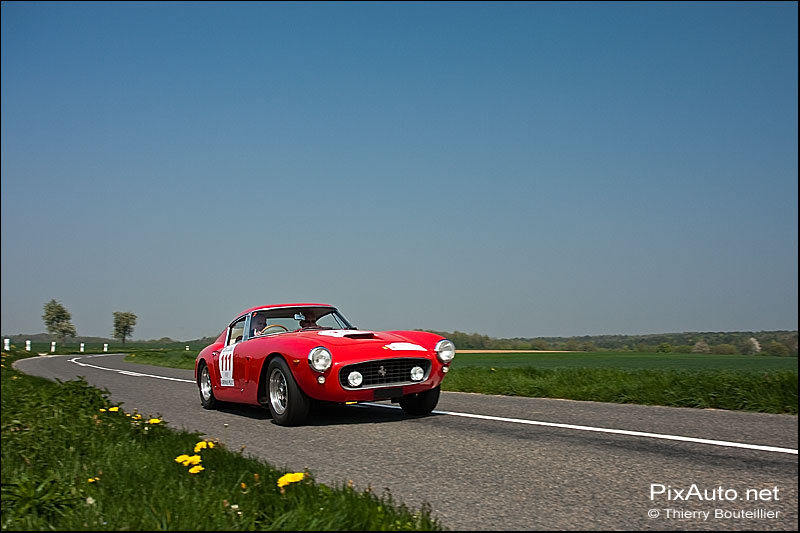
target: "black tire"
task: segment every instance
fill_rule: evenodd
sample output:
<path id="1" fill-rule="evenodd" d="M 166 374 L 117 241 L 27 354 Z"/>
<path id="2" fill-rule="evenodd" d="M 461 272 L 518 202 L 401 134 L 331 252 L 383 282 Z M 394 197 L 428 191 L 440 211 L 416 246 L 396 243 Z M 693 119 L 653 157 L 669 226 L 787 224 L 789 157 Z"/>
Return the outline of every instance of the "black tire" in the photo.
<path id="1" fill-rule="evenodd" d="M 296 426 L 304 423 L 309 413 L 311 401 L 305 393 L 300 389 L 286 363 L 281 357 L 276 357 L 269 363 L 267 371 L 266 391 L 268 399 L 268 407 L 275 423 L 282 426 Z"/>
<path id="2" fill-rule="evenodd" d="M 208 367 L 205 363 L 201 363 L 198 380 L 198 385 L 200 392 L 201 404 L 204 409 L 215 409 L 218 404 L 213 392 L 213 386 Z"/>
<path id="3" fill-rule="evenodd" d="M 440 386 L 427 391 L 408 396 L 402 397 L 399 401 L 400 406 L 406 414 L 417 416 L 421 416 L 429 414 L 436 408 L 440 394 Z"/>

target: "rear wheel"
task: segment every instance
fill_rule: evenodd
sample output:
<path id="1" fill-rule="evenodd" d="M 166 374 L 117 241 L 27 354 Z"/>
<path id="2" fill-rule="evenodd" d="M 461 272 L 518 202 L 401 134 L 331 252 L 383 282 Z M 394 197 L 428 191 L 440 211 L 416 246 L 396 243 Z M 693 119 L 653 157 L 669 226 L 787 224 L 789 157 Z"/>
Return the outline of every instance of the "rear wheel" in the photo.
<path id="1" fill-rule="evenodd" d="M 206 409 L 214 409 L 218 403 L 213 393 L 213 387 L 208 366 L 204 363 L 202 363 L 199 376 L 198 383 L 200 394 L 202 407 Z"/>
<path id="2" fill-rule="evenodd" d="M 399 401 L 400 406 L 406 414 L 417 416 L 426 415 L 432 412 L 436 408 L 440 394 L 440 386 L 430 390 L 401 398 Z"/>
<path id="3" fill-rule="evenodd" d="M 310 400 L 298 386 L 285 361 L 280 357 L 276 357 L 269 364 L 267 372 L 267 391 L 269 399 L 268 407 L 276 424 L 284 426 L 300 425 L 306 420 L 310 407 Z"/>

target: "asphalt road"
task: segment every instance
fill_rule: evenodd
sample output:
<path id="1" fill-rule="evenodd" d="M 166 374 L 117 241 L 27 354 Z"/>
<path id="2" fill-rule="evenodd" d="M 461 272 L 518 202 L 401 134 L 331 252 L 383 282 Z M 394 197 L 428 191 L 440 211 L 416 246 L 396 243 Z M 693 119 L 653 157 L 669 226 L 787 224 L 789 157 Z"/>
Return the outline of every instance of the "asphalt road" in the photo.
<path id="1" fill-rule="evenodd" d="M 353 481 L 357 488 L 388 489 L 395 500 L 416 508 L 427 501 L 445 528 L 468 530 L 798 530 L 798 420 L 796 416 L 494 396 L 443 392 L 435 414 L 420 418 L 408 417 L 388 403 L 316 409 L 305 427 L 288 428 L 274 425 L 267 410 L 243 406 L 208 412 L 201 407 L 192 372 L 123 362 L 121 354 L 96 356 L 41 356 L 18 361 L 15 366 L 23 372 L 64 381 L 83 375 L 90 384 L 110 390 L 112 401 L 122 403 L 125 411 L 163 417 L 171 427 L 201 433 L 288 471 L 310 470 L 318 481 L 334 486 Z"/>

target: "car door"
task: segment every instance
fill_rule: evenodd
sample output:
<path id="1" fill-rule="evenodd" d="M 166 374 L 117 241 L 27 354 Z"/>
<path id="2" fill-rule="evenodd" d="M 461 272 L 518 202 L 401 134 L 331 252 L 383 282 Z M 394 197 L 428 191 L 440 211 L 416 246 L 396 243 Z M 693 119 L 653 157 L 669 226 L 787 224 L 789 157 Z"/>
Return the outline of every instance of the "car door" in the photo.
<path id="1" fill-rule="evenodd" d="M 236 382 L 237 378 L 242 372 L 241 363 L 237 364 L 236 351 L 241 344 L 243 339 L 247 320 L 247 316 L 243 316 L 238 318 L 229 325 L 225 345 L 214 358 L 214 363 L 220 377 L 220 384 L 217 395 L 220 400 L 227 401 L 239 401 L 241 397 L 241 391 Z"/>
<path id="2" fill-rule="evenodd" d="M 251 330 L 253 329 L 251 324 L 252 318 L 255 313 L 251 313 L 246 318 L 244 331 L 249 332 L 244 336 L 244 340 L 238 344 L 233 356 L 234 364 L 234 371 L 233 376 L 235 388 L 240 391 L 243 396 L 248 396 L 247 389 L 253 386 L 253 373 L 251 367 L 253 363 L 254 341 Z"/>

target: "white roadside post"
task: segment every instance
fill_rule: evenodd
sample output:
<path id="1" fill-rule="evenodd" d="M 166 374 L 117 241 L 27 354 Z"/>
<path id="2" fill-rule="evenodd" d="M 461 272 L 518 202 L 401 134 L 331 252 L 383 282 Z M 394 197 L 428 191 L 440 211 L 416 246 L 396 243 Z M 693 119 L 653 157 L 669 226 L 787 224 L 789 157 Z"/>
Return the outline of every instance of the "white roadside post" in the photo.
<path id="1" fill-rule="evenodd" d="M 80 343 L 80 352 L 84 352 L 85 343 Z"/>
<path id="2" fill-rule="evenodd" d="M 51 353 L 54 352 L 55 352 L 56 348 L 56 343 L 57 342 L 53 341 L 51 343 Z"/>
<path id="3" fill-rule="evenodd" d="M 5 338 L 4 341 L 4 350 L 10 350 L 10 340 L 9 338 Z M 188 350 L 188 347 L 187 348 Z"/>
<path id="4" fill-rule="evenodd" d="M 31 351 L 31 342 L 30 340 L 26 340 L 26 345 L 25 350 L 27 351 Z"/>
<path id="5" fill-rule="evenodd" d="M 189 351 L 190 349 L 189 345 L 186 345 L 185 348 L 186 351 Z"/>
<path id="6" fill-rule="evenodd" d="M 106 343 L 104 343 L 103 347 L 103 351 L 106 352 L 108 351 L 108 344 Z"/>

